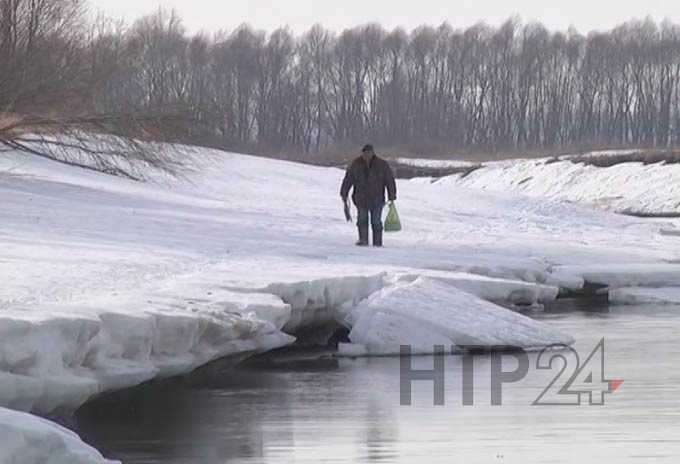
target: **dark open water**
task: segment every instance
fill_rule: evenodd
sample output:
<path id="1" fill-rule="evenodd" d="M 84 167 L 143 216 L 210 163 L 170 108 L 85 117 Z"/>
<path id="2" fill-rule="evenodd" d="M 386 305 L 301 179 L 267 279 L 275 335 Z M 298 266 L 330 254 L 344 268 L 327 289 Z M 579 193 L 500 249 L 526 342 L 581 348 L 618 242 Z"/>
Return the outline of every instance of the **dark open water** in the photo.
<path id="1" fill-rule="evenodd" d="M 535 370 L 536 354 L 531 355 L 531 370 L 523 381 L 503 387 L 503 406 L 490 406 L 490 356 L 475 359 L 475 406 L 462 406 L 460 356 L 446 356 L 445 406 L 433 406 L 432 382 L 415 382 L 413 389 L 413 406 L 400 406 L 399 358 L 348 359 L 309 359 L 312 355 L 285 355 L 266 362 L 160 386 L 139 388 L 121 398 L 103 399 L 80 410 L 76 427 L 86 440 L 108 456 L 129 463 L 314 463 L 318 462 L 437 463 L 680 463 L 680 307 L 619 307 L 603 312 L 569 311 L 536 315 L 578 338 L 575 347 L 583 361 L 603 336 L 605 340 L 605 377 L 625 380 L 618 392 L 606 395 L 604 406 L 534 406 L 530 405 L 558 371 Z M 433 357 L 413 358 L 414 368 L 432 368 Z M 502 369 L 511 370 L 517 365 L 512 357 L 505 357 Z"/>

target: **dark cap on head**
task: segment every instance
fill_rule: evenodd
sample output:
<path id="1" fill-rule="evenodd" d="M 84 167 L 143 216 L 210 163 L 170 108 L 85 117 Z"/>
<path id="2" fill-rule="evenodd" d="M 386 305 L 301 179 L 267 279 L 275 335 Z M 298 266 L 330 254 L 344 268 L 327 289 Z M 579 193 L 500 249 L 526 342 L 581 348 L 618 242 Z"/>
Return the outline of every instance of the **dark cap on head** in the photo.
<path id="1" fill-rule="evenodd" d="M 368 153 L 375 154 L 373 145 L 369 144 L 366 144 L 362 149 L 362 153 Z"/>

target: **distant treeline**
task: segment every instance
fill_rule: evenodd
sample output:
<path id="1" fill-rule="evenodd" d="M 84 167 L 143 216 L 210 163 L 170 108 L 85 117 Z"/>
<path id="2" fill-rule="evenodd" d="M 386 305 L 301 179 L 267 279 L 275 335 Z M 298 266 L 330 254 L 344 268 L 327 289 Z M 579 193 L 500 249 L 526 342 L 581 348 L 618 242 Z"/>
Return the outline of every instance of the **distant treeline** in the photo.
<path id="1" fill-rule="evenodd" d="M 285 28 L 268 34 L 243 26 L 229 33 L 187 35 L 178 15 L 160 10 L 128 26 L 106 18 L 92 18 L 81 0 L 0 0 L 0 110 L 6 114 L 41 113 L 72 115 L 97 114 L 155 114 L 169 111 L 184 118 L 176 134 L 179 140 L 265 153 L 316 153 L 340 151 L 369 141 L 401 152 L 503 151 L 613 146 L 667 147 L 680 145 L 680 26 L 667 22 L 658 24 L 650 20 L 629 22 L 605 33 L 552 32 L 536 22 L 524 25 L 512 18 L 499 27 L 477 24 L 461 31 L 446 24 L 436 27 L 422 26 L 409 33 L 400 29 L 385 31 L 380 25 L 370 24 L 336 33 L 317 26 L 297 37 Z"/>

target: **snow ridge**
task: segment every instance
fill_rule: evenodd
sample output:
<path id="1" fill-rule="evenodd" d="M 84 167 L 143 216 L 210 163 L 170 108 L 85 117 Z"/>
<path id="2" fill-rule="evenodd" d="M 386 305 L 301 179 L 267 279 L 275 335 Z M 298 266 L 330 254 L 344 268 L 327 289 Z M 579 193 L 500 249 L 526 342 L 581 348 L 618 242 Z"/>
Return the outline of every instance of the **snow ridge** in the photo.
<path id="1" fill-rule="evenodd" d="M 576 163 L 566 159 L 553 160 L 545 158 L 537 160 L 518 160 L 510 162 L 488 163 L 466 176 L 453 175 L 450 180 L 458 186 L 493 191 L 513 192 L 534 197 L 556 199 L 587 204 L 606 210 L 635 215 L 680 215 L 680 203 L 678 199 L 680 192 L 680 165 L 660 163 L 645 165 L 638 162 L 627 162 L 608 167 L 599 167 Z"/>

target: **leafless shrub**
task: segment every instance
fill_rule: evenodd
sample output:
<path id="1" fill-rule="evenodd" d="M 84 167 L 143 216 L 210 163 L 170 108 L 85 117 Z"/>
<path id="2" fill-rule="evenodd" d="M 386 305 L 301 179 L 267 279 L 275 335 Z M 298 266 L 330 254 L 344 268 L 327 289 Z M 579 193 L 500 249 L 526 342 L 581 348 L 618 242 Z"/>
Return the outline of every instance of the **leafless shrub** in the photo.
<path id="1" fill-rule="evenodd" d="M 175 175 L 183 164 L 168 147 L 153 141 L 157 137 L 164 122 L 163 118 L 140 117 L 133 115 L 96 115 L 66 118 L 54 118 L 8 115 L 0 119 L 0 146 L 80 167 L 138 180 L 142 179 L 145 169 L 152 168 Z"/>

